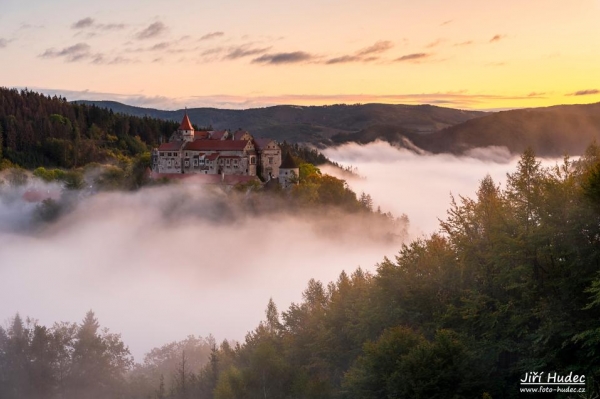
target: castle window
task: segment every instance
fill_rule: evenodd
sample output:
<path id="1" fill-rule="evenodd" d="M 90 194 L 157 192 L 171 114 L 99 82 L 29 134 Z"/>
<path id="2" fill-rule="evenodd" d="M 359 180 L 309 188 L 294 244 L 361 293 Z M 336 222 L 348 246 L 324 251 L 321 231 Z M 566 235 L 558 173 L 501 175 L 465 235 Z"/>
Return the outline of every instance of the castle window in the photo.
<path id="1" fill-rule="evenodd" d="M 189 167 L 189 161 L 186 160 L 185 162 L 185 166 L 188 167 Z"/>
<path id="2" fill-rule="evenodd" d="M 167 162 L 167 166 L 171 166 L 171 160 L 168 160 Z"/>
<path id="3" fill-rule="evenodd" d="M 269 164 L 273 164 L 273 157 L 268 157 L 268 162 Z"/>
<path id="4" fill-rule="evenodd" d="M 230 159 L 227 159 L 226 161 L 226 165 L 230 165 Z"/>
<path id="5" fill-rule="evenodd" d="M 250 164 L 253 165 L 256 163 L 256 158 L 254 157 L 250 157 Z"/>
<path id="6" fill-rule="evenodd" d="M 198 160 L 194 160 L 194 166 L 198 166 Z"/>

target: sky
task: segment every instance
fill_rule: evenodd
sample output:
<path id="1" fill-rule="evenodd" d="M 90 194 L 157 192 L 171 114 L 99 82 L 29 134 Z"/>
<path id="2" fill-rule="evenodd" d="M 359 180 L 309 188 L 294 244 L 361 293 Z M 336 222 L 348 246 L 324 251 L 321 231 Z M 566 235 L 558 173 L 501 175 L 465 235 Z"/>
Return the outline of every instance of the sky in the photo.
<path id="1" fill-rule="evenodd" d="M 486 110 L 600 102 L 600 0 L 502 0 L 479 1 L 403 0 L 305 0 L 297 3 L 268 0 L 173 0 L 168 2 L 152 0 L 105 0 L 97 3 L 72 0 L 0 0 L 0 86 L 21 88 L 61 95 L 69 99 L 114 100 L 133 105 L 164 109 L 179 109 L 185 107 L 251 108 L 282 104 L 309 105 L 371 103 L 431 104 L 457 108 Z"/>

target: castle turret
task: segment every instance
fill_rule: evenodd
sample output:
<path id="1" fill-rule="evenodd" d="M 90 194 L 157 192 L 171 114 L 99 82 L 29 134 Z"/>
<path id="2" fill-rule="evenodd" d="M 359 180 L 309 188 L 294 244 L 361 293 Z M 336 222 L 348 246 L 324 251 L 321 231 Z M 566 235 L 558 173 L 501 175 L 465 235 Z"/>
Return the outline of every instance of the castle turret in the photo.
<path id="1" fill-rule="evenodd" d="M 186 142 L 190 142 L 194 141 L 194 129 L 189 118 L 186 110 L 182 121 L 178 129 L 178 132 L 181 136 L 182 140 Z"/>
<path id="2" fill-rule="evenodd" d="M 287 188 L 294 184 L 297 184 L 299 176 L 299 168 L 288 149 L 283 157 L 282 163 L 279 168 L 279 182 L 283 188 Z"/>

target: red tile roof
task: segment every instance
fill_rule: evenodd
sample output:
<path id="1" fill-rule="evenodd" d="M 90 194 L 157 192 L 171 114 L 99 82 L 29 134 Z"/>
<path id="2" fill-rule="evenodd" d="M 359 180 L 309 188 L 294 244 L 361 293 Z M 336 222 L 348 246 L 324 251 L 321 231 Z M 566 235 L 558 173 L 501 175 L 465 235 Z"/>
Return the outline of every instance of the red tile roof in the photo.
<path id="1" fill-rule="evenodd" d="M 245 149 L 248 144 L 248 141 L 240 140 L 196 140 L 196 141 L 185 144 L 184 150 L 207 151 L 241 151 Z"/>
<path id="2" fill-rule="evenodd" d="M 193 131 L 194 129 L 186 112 L 185 111 L 183 119 L 180 125 L 178 130 L 191 130 Z"/>
<path id="3" fill-rule="evenodd" d="M 210 138 L 214 140 L 221 140 L 227 131 L 225 130 L 221 130 L 223 131 L 215 131 L 211 132 Z"/>
<path id="4" fill-rule="evenodd" d="M 211 161 L 216 160 L 218 158 L 220 154 L 216 153 L 212 153 L 214 154 L 211 154 L 205 157 L 206 160 L 210 160 Z"/>
<path id="5" fill-rule="evenodd" d="M 207 139 L 211 136 L 210 135 L 208 131 L 195 131 L 194 134 L 194 140 L 203 139 Z"/>
<path id="6" fill-rule="evenodd" d="M 179 151 L 184 143 L 183 141 L 174 141 L 172 142 L 164 143 L 159 146 L 158 149 L 160 151 Z"/>
<path id="7" fill-rule="evenodd" d="M 277 144 L 274 140 L 266 138 L 257 138 L 253 140 L 254 144 L 257 149 L 263 151 L 261 150 L 265 149 L 269 144 L 274 143 L 276 146 Z"/>

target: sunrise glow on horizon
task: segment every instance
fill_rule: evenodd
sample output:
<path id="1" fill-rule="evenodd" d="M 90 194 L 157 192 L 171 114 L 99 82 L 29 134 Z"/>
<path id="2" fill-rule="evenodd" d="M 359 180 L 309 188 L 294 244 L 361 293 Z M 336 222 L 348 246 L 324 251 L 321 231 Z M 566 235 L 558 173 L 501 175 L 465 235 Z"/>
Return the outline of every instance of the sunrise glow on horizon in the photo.
<path id="1" fill-rule="evenodd" d="M 0 86 L 22 88 L 64 96 L 71 100 L 113 100 L 133 105 L 164 109 L 176 109 L 184 107 L 251 108 L 280 104 L 311 105 L 350 103 L 430 104 L 463 109 L 501 109 L 598 102 L 600 98 L 600 0 L 553 1 L 452 1 L 425 0 L 418 2 L 382 0 L 370 1 L 309 0 L 299 3 L 266 0 L 240 1 L 230 0 L 199 2 L 176 0 L 169 2 L 130 0 L 93 3 L 70 0 L 3 0 L 0 4 Z"/>

